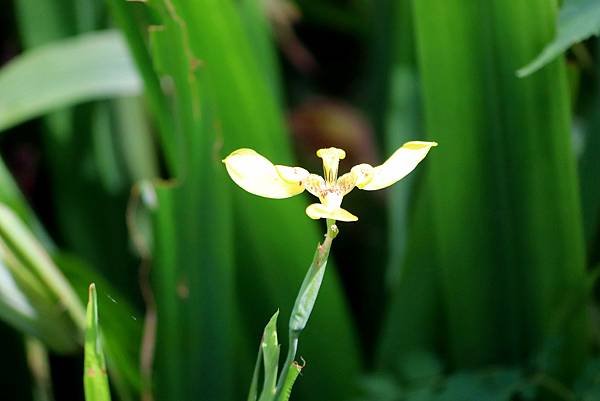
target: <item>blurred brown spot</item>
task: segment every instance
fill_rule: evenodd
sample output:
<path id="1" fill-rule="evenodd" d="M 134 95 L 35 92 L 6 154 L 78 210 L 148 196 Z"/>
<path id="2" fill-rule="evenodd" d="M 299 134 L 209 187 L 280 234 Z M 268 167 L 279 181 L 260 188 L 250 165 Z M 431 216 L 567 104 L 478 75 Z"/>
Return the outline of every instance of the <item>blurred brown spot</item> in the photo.
<path id="1" fill-rule="evenodd" d="M 182 279 L 178 282 L 177 289 L 177 293 L 180 298 L 185 300 L 189 298 L 189 287 L 187 281 L 187 279 Z"/>
<path id="2" fill-rule="evenodd" d="M 298 155 L 303 165 L 318 169 L 312 172 L 319 172 L 321 168 L 321 161 L 315 157 L 315 153 L 318 149 L 332 146 L 344 149 L 347 156 L 340 164 L 340 175 L 349 170 L 352 166 L 362 163 L 375 163 L 378 159 L 372 130 L 367 120 L 359 110 L 343 102 L 324 98 L 315 98 L 309 100 L 292 110 L 289 121 L 293 133 Z"/>

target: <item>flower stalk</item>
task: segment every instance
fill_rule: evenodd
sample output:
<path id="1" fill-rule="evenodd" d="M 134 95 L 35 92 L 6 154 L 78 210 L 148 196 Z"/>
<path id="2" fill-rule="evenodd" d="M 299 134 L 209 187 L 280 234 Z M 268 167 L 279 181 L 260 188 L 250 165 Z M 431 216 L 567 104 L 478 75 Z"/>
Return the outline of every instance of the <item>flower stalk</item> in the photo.
<path id="1" fill-rule="evenodd" d="M 313 260 L 303 281 L 290 316 L 289 325 L 289 338 L 288 351 L 278 383 L 275 398 L 276 401 L 284 401 L 287 393 L 283 391 L 284 387 L 289 381 L 288 377 L 291 373 L 295 379 L 298 374 L 300 366 L 295 361 L 298 345 L 299 336 L 305 328 L 312 311 L 318 295 L 324 275 L 332 242 L 339 232 L 335 220 L 327 219 L 327 231 L 323 243 L 318 245 Z M 291 385 L 287 392 L 291 391 Z"/>

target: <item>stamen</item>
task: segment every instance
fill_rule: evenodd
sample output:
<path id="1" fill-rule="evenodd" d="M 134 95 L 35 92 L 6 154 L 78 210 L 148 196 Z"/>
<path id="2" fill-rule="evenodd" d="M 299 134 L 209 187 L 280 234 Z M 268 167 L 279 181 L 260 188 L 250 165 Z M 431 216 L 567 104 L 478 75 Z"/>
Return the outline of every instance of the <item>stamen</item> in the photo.
<path id="1" fill-rule="evenodd" d="M 323 164 L 324 176 L 326 183 L 330 186 L 335 185 L 337 178 L 338 172 L 339 160 L 345 159 L 345 151 L 337 148 L 331 147 L 332 148 L 319 149 L 317 152 L 317 156 L 323 159 Z"/>

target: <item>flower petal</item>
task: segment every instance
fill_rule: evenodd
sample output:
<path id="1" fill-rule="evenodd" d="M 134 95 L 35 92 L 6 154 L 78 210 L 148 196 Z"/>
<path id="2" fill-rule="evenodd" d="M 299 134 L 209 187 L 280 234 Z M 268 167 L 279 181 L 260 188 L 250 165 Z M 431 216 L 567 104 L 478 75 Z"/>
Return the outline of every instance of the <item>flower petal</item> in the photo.
<path id="1" fill-rule="evenodd" d="M 300 167 L 292 167 L 281 165 L 274 165 L 277 171 L 281 178 L 285 181 L 289 183 L 295 183 L 302 186 L 310 174 L 308 171 Z"/>
<path id="2" fill-rule="evenodd" d="M 359 219 L 357 217 L 344 209 L 340 208 L 330 210 L 323 205 L 319 203 L 315 203 L 308 206 L 306 210 L 306 214 L 311 218 L 316 220 L 317 219 L 324 218 L 331 219 L 339 221 L 350 222 L 356 221 Z"/>
<path id="3" fill-rule="evenodd" d="M 280 199 L 290 197 L 300 193 L 304 190 L 303 184 L 295 181 L 286 180 L 291 177 L 301 177 L 303 169 L 298 169 L 285 166 L 275 166 L 267 159 L 253 150 L 244 148 L 236 150 L 223 160 L 226 166 L 228 173 L 235 183 L 245 190 L 253 194 L 269 198 Z"/>
<path id="4" fill-rule="evenodd" d="M 357 182 L 357 187 L 364 190 L 378 190 L 389 186 L 395 183 L 410 173 L 427 154 L 431 147 L 437 146 L 436 142 L 413 141 L 405 143 L 402 147 L 395 151 L 393 155 L 381 165 L 373 168 L 372 173 L 372 178 L 362 185 Z"/>
<path id="5" fill-rule="evenodd" d="M 340 178 L 344 178 L 346 175 L 350 174 L 354 176 L 354 186 L 363 189 L 373 178 L 373 172 L 374 168 L 369 164 L 363 163 L 352 167 L 351 172 L 346 174 Z"/>

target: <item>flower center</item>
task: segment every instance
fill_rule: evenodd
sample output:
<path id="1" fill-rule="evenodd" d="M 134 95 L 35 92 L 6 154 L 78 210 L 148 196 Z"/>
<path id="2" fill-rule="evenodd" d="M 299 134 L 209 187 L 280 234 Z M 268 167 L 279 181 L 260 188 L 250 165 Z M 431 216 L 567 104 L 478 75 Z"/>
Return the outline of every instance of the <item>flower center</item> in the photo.
<path id="1" fill-rule="evenodd" d="M 319 149 L 316 154 L 320 158 L 323 160 L 323 164 L 324 176 L 327 186 L 330 187 L 334 186 L 336 183 L 338 172 L 339 160 L 344 159 L 346 155 L 345 151 L 337 148 L 332 147 L 330 148 Z"/>

